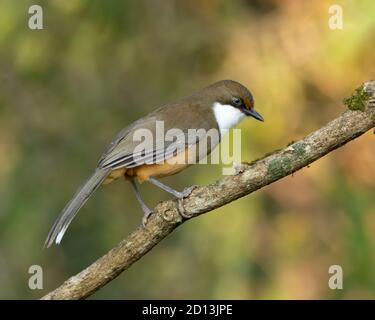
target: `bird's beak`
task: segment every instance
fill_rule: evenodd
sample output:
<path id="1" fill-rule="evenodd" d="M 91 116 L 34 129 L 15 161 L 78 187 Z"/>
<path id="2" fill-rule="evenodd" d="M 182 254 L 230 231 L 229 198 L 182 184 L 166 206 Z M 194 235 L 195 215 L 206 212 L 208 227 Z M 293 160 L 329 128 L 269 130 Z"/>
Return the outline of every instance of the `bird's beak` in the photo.
<path id="1" fill-rule="evenodd" d="M 244 113 L 248 116 L 250 116 L 258 120 L 263 122 L 264 120 L 264 118 L 254 109 L 244 109 Z"/>

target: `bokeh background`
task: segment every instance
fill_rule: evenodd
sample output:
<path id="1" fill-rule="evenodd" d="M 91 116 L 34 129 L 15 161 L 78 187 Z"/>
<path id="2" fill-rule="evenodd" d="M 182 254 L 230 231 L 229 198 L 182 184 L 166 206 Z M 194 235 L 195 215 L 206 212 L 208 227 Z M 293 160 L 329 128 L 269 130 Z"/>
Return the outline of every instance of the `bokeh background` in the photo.
<path id="1" fill-rule="evenodd" d="M 51 225 L 64 205 L 95 166 L 104 147 L 121 128 L 160 105 L 179 98 L 220 79 L 239 80 L 253 91 L 257 108 L 264 116 L 267 122 L 244 121 L 240 127 L 242 131 L 243 161 L 250 161 L 305 135 L 337 116 L 346 109 L 341 101 L 363 82 L 375 77 L 375 2 L 371 0 L 299 1 L 237 1 L 216 0 L 194 1 L 150 0 L 133 1 L 51 0 L 47 1 L 1 0 L 0 5 L 0 299 L 32 299 L 40 297 L 94 261 L 138 226 L 141 220 L 141 211 L 128 184 L 120 181 L 99 189 L 73 222 L 61 246 L 43 250 L 42 245 Z M 119 277 L 94 295 L 92 299 L 192 298 L 225 299 L 292 299 L 375 298 L 375 137 L 371 131 L 364 136 L 298 172 L 251 195 L 185 224 Z M 194 184 L 207 184 L 221 177 L 221 166 L 195 166 L 164 182 L 178 189 Z M 40 4 L 44 10 L 44 29 L 33 31 L 28 28 L 28 9 L 31 4 Z M 337 264 L 343 267 L 344 275 L 344 290 L 331 290 L 328 286 L 328 267 Z M 328 28 L 328 9 L 331 4 L 342 5 L 344 23 L 342 31 Z M 44 290 L 30 290 L 28 268 L 36 263 L 44 269 Z M 170 196 L 145 183 L 140 189 L 151 206 Z"/>

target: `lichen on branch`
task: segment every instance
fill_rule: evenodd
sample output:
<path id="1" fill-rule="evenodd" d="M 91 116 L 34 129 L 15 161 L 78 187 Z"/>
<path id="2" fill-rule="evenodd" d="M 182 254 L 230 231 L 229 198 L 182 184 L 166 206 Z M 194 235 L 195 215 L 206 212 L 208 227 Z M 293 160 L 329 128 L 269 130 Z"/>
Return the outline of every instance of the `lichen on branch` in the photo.
<path id="1" fill-rule="evenodd" d="M 361 85 L 361 86 L 354 90 L 356 91 L 348 98 L 345 98 L 343 102 L 348 108 L 349 109 L 353 111 L 359 110 L 360 111 L 365 111 L 366 106 L 368 101 L 370 97 L 370 95 L 365 89 L 364 84 Z"/>

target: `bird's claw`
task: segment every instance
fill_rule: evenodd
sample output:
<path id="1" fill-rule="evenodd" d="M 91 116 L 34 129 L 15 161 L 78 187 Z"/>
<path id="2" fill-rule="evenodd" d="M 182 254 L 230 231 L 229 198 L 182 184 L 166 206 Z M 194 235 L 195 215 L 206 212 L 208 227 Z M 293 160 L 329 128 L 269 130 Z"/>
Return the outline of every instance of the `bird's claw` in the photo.
<path id="1" fill-rule="evenodd" d="M 153 212 L 153 211 L 149 209 L 150 210 L 145 211 L 143 216 L 142 219 L 142 223 L 143 227 L 145 227 L 147 223 L 148 219 Z"/>
<path id="2" fill-rule="evenodd" d="M 178 210 L 181 216 L 186 219 L 190 219 L 193 215 L 192 214 L 188 214 L 185 209 L 183 203 L 183 199 L 187 197 L 191 194 L 194 189 L 198 187 L 197 185 L 193 185 L 184 189 L 181 193 L 180 191 L 181 196 L 180 197 L 176 197 L 179 199 L 178 204 Z"/>
<path id="3" fill-rule="evenodd" d="M 194 186 L 187 187 L 181 192 L 180 192 L 178 197 L 176 198 L 181 199 L 188 197 L 192 192 L 196 187 L 197 189 L 197 185 L 192 185 Z"/>
<path id="4" fill-rule="evenodd" d="M 178 204 L 179 210 L 180 213 L 182 217 L 187 218 L 191 218 L 191 215 L 185 213 L 185 210 L 183 206 L 182 200 L 187 197 L 192 193 L 194 189 L 198 187 L 197 185 L 192 185 L 194 186 L 187 187 L 182 191 L 180 192 L 174 191 L 174 195 L 180 200 Z M 143 227 L 145 227 L 147 223 L 149 216 L 154 212 L 147 207 L 144 207 L 143 210 L 144 210 L 144 214 L 142 219 L 142 223 Z"/>

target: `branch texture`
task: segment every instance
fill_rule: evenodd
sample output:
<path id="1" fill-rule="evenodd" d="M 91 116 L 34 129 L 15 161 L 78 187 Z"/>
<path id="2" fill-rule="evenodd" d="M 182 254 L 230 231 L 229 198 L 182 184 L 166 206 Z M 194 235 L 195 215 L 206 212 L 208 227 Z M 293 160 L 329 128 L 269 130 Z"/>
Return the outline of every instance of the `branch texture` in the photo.
<path id="1" fill-rule="evenodd" d="M 115 278 L 144 255 L 175 229 L 189 219 L 181 216 L 181 212 L 192 218 L 213 210 L 246 195 L 295 172 L 375 127 L 375 81 L 371 81 L 358 88 L 350 98 L 345 100 L 349 110 L 323 127 L 312 133 L 303 139 L 293 143 L 281 150 L 275 152 L 263 158 L 238 167 L 235 175 L 225 177 L 209 185 L 195 188 L 189 197 L 180 202 L 173 200 L 164 201 L 157 205 L 149 219 L 146 227 L 139 227 L 110 251 L 84 270 L 67 280 L 59 287 L 42 298 L 47 300 L 54 299 L 84 299 L 91 295 L 103 286 Z"/>

